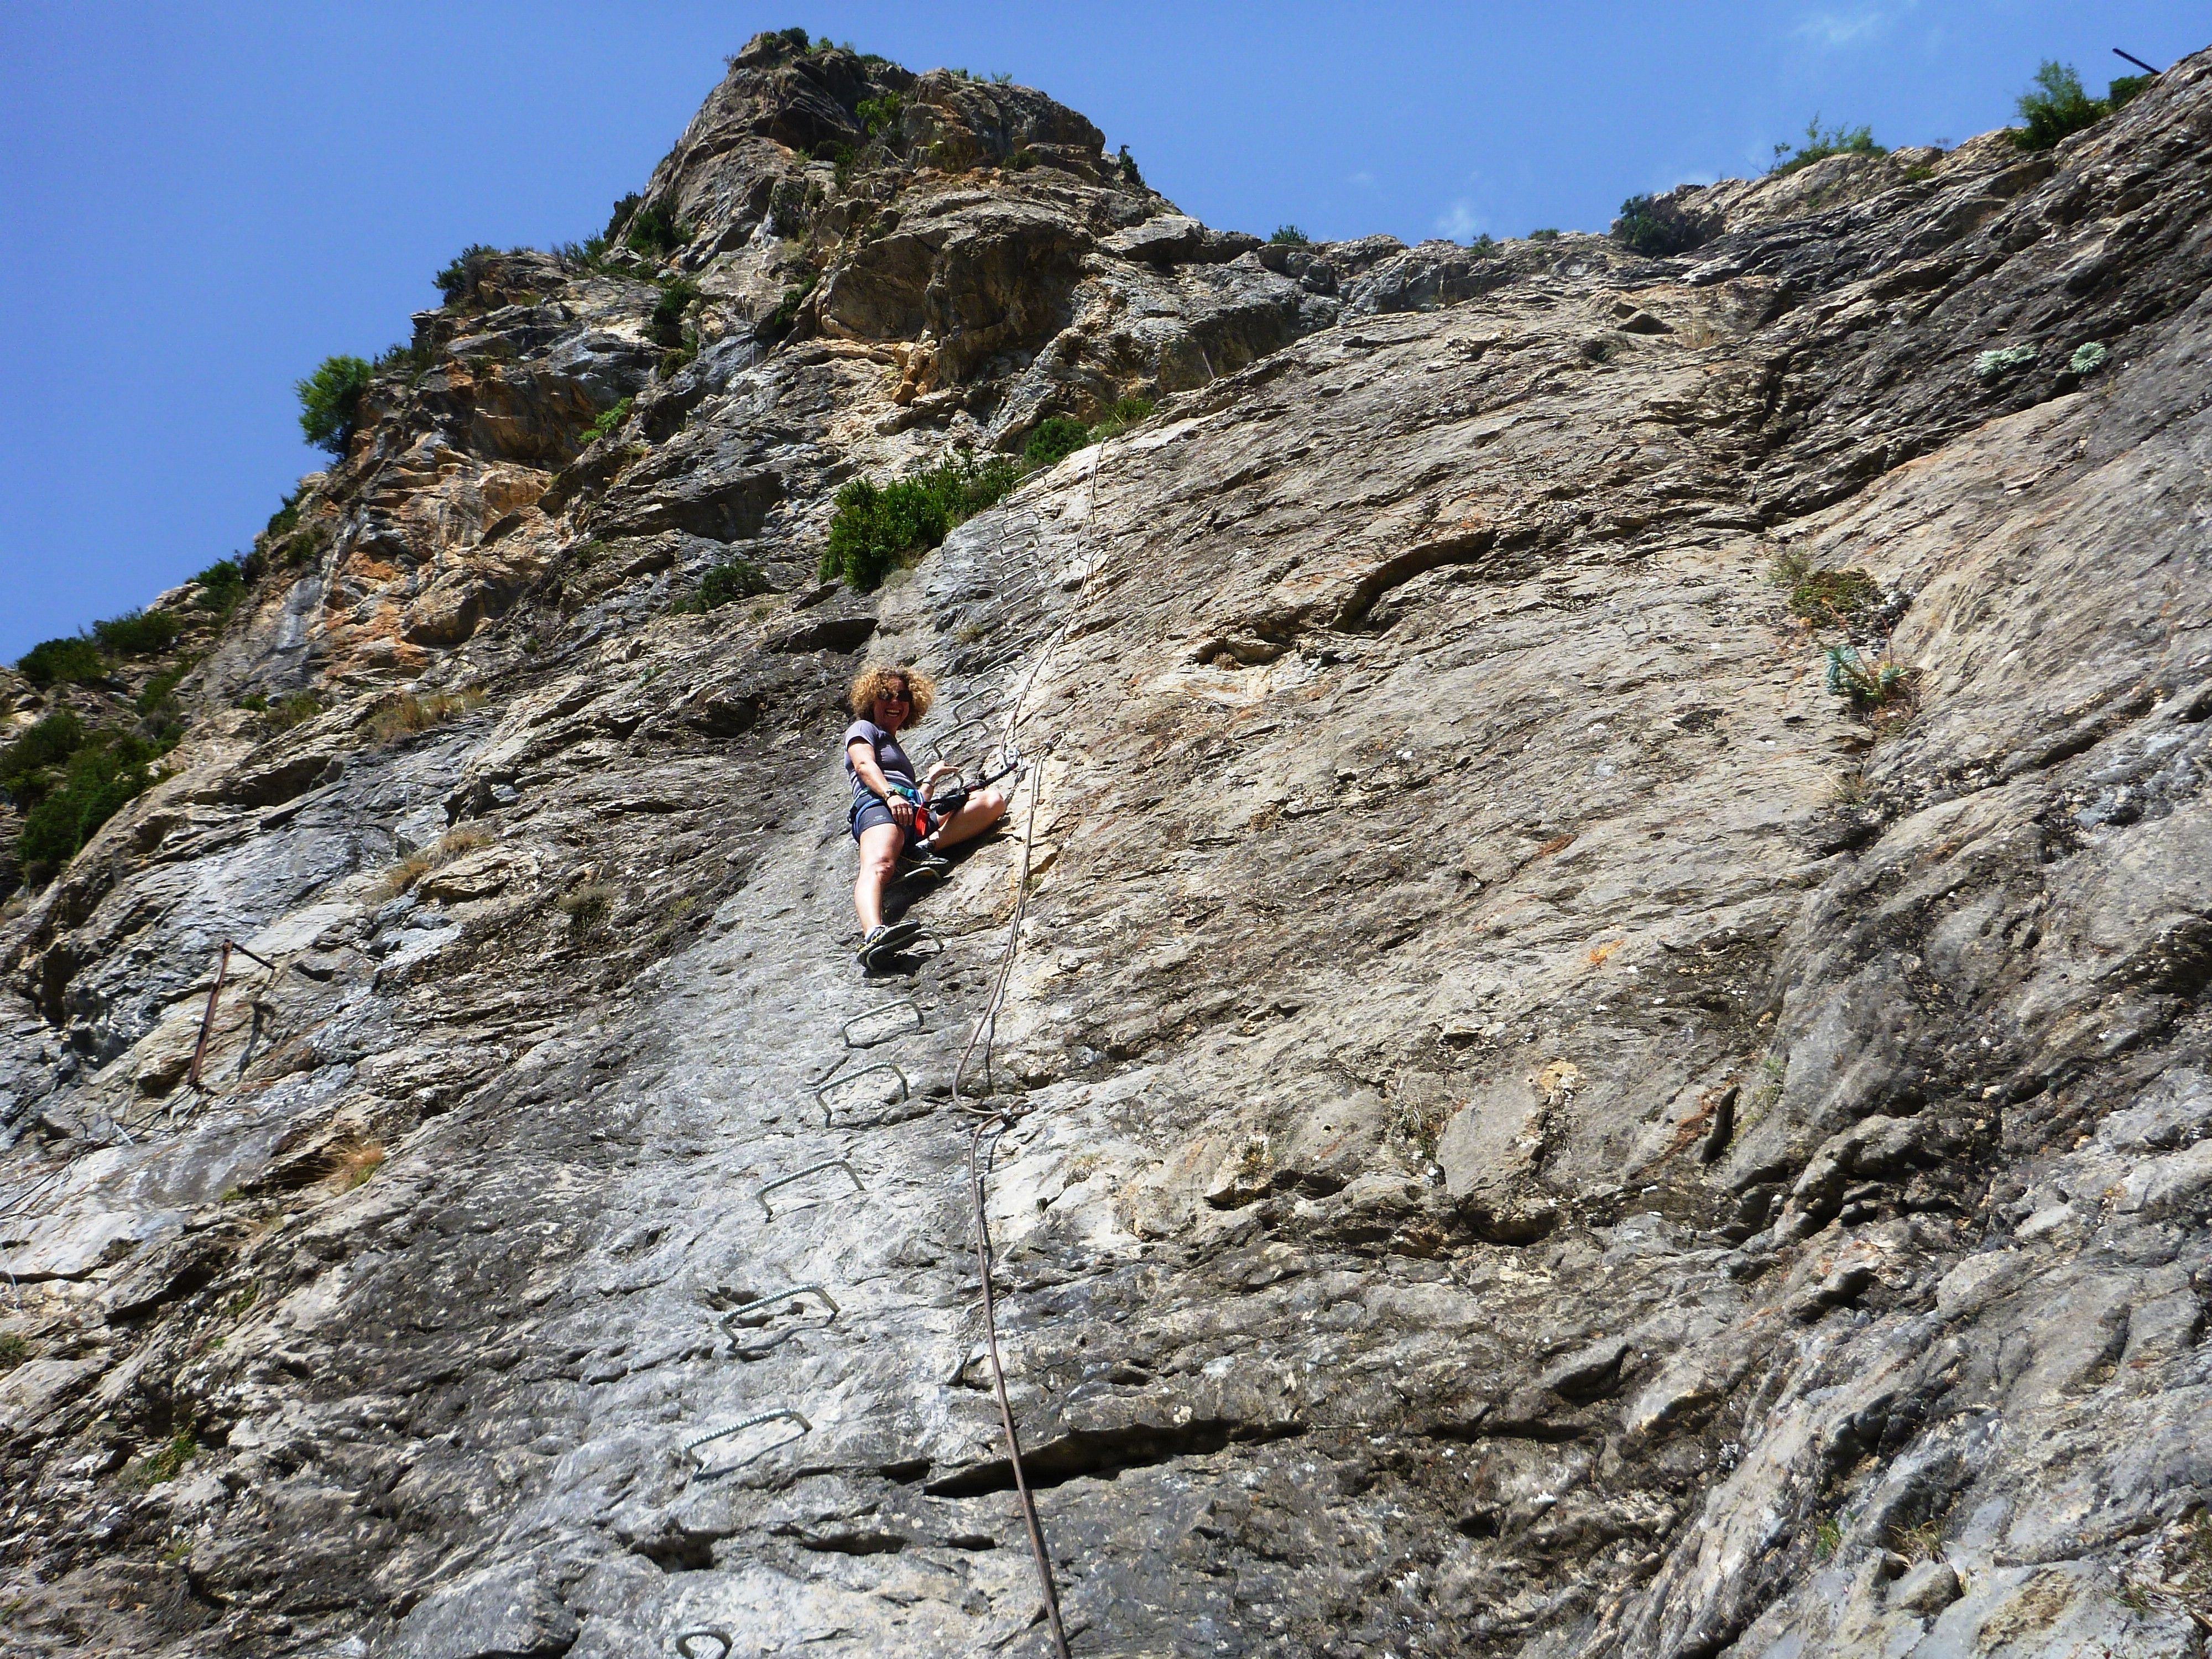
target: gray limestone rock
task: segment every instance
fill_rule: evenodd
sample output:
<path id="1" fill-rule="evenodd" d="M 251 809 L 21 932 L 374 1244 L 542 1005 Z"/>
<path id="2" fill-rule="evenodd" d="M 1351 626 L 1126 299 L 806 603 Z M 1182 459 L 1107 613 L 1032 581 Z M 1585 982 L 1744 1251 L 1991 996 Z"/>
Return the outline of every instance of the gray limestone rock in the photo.
<path id="1" fill-rule="evenodd" d="M 2034 159 L 1997 139 L 1703 188 L 1713 242 L 1666 262 L 1588 236 L 1477 250 L 1376 237 L 1302 249 L 1209 231 L 1131 179 L 1087 121 L 1029 89 L 904 70 L 773 34 L 748 45 L 647 190 L 690 228 L 668 255 L 495 256 L 380 385 L 352 454 L 307 484 L 249 597 L 205 641 L 173 770 L 0 921 L 0 1266 L 10 1650 L 480 1659 L 678 1650 L 1033 1655 L 1048 1651 L 986 1350 L 969 1159 L 983 1170 L 1000 1358 L 1077 1652 L 1567 1656 L 2198 1654 L 2205 1620 L 2212 1030 L 2207 1024 L 2206 244 L 2211 59 L 2178 64 L 2114 118 Z M 843 689 L 879 661 L 917 664 L 940 688 L 915 748 L 975 766 L 1015 743 L 1008 825 L 890 901 L 930 931 L 873 979 L 854 966 Z M 1158 413 L 1037 474 L 868 594 L 816 577 L 836 495 L 1137 394 Z M 313 684 L 322 708 L 282 732 L 237 692 Z M 2034 358 L 1984 382 L 1976 356 L 2023 345 Z"/>

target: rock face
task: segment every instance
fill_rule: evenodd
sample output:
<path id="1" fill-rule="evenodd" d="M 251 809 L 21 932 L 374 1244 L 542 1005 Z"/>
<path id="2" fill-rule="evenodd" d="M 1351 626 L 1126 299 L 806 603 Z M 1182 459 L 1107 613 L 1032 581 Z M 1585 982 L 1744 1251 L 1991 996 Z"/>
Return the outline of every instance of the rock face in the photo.
<path id="1" fill-rule="evenodd" d="M 2208 502 L 2212 55 L 2043 158 L 1984 139 L 1945 157 L 1712 187 L 1718 238 L 1668 262 L 1600 241 L 1259 247 L 1179 216 L 1042 95 L 760 38 L 744 52 L 647 192 L 689 228 L 672 259 L 706 297 L 544 255 L 499 256 L 435 313 L 191 680 L 197 717 L 173 770 L 5 921 L 6 1421 L 10 1642 L 24 1652 L 615 1656 L 679 1650 L 1027 1653 L 1048 1651 L 985 1362 L 955 1060 L 997 977 L 1026 846 L 1031 883 L 984 1087 L 1011 1112 L 986 1183 L 1010 1391 L 1078 1654 L 2198 1655 L 2212 1620 L 2212 1361 L 2202 1342 L 2212 1210 L 2212 637 Z M 1009 831 L 907 901 L 936 937 L 887 981 L 854 970 L 836 697 L 864 659 L 917 661 L 947 688 L 926 730 L 963 761 L 1012 735 L 1027 753 Z M 813 580 L 835 488 L 1135 394 L 1160 412 L 1042 473 L 873 595 Z M 284 732 L 227 704 L 240 690 L 314 684 L 328 706 Z M 222 939 L 276 965 L 234 958 L 196 1091 L 185 1083 Z M 712 568 L 751 573 L 733 604 L 672 611 Z"/>

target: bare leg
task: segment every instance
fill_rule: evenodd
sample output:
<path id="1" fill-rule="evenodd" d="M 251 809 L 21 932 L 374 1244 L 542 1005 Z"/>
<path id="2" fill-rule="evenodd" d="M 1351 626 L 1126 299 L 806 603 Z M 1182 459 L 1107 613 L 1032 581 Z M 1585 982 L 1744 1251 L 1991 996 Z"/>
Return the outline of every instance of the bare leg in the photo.
<path id="1" fill-rule="evenodd" d="M 995 788 L 986 788 L 973 794 L 932 837 L 933 846 L 940 848 L 972 838 L 985 832 L 1003 816 L 1006 805 L 1001 793 Z"/>
<path id="2" fill-rule="evenodd" d="M 891 873 L 902 841 L 902 832 L 896 823 L 884 823 L 863 830 L 859 842 L 859 871 L 854 895 L 855 907 L 864 933 L 882 926 L 882 896 Z"/>

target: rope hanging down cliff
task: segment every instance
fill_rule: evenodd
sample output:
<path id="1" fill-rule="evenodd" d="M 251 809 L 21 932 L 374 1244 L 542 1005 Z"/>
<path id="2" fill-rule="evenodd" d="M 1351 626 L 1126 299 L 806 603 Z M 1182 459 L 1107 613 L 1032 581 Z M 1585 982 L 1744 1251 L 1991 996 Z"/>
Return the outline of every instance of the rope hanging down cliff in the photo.
<path id="1" fill-rule="evenodd" d="M 986 1133 L 1000 1134 L 1028 1113 L 1026 1108 L 990 1107 L 985 1096 L 970 1104 L 961 1095 L 967 1072 L 980 1044 L 988 1077 L 997 1018 L 1005 1000 L 1029 896 L 1037 806 L 1044 787 L 1041 763 L 1030 781 L 1014 905 L 988 1001 L 962 1049 L 951 1083 L 953 1106 L 977 1116 L 969 1150 L 968 1167 L 988 1355 L 1008 1458 L 1040 1583 L 1042 1597 L 1058 1659 L 1070 1659 L 1050 1562 L 1033 1495 L 1028 1484 L 1007 1392 L 996 1323 L 985 1182 L 990 1160 L 981 1149 Z M 1024 704 L 1048 661 L 1069 634 L 1091 589 L 1096 562 L 1081 562 L 1095 507 L 1097 476 L 1105 451 L 1103 444 L 1090 467 L 1085 511 L 1077 534 L 1077 555 L 1084 575 L 1066 617 L 1048 639 L 1018 690 L 1008 716 L 1001 751 L 1013 745 L 1024 717 Z"/>

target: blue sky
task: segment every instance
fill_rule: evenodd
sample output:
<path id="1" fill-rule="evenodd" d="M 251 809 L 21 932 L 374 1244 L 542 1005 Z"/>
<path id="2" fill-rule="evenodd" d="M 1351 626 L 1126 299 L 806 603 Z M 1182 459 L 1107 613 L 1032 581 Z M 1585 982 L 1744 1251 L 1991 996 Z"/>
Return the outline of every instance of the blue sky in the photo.
<path id="1" fill-rule="evenodd" d="M 0 13 L 0 659 L 132 606 L 248 542 L 296 476 L 320 462 L 298 439 L 292 383 L 334 351 L 368 356 L 409 334 L 408 313 L 436 301 L 430 276 L 467 242 L 544 246 L 599 230 L 615 197 L 641 185 L 742 42 L 758 28 L 799 24 L 908 64 L 1007 71 L 1084 112 L 1139 159 L 1147 180 L 1208 222 L 1265 234 L 1289 220 L 1317 236 L 1518 234 L 1540 225 L 1601 230 L 1628 193 L 1757 170 L 1810 119 L 1869 125 L 1884 144 L 1954 142 L 2002 124 L 2042 58 L 2071 60 L 2094 92 L 2122 71 L 2115 45 L 2161 65 L 2212 40 L 2212 13 L 2174 0 L 1771 3 L 1308 4 L 860 4 L 567 3 L 567 0 L 169 5 L 13 0 Z"/>

